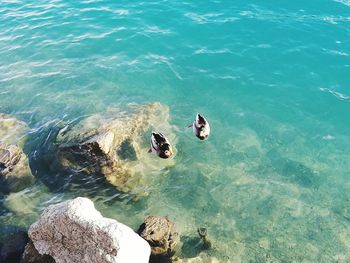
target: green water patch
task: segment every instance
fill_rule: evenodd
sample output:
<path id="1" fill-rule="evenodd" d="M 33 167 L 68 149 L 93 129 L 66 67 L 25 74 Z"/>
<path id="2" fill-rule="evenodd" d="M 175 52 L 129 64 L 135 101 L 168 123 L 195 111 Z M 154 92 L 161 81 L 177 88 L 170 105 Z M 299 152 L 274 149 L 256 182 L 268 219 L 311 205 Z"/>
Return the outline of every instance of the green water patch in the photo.
<path id="1" fill-rule="evenodd" d="M 276 150 L 270 150 L 266 155 L 269 159 L 272 165 L 272 169 L 276 171 L 280 176 L 285 177 L 289 181 L 297 184 L 302 187 L 306 187 L 308 188 L 312 187 L 316 188 L 320 182 L 319 178 L 320 176 L 319 174 L 309 167 L 300 162 L 294 161 L 284 157 Z"/>

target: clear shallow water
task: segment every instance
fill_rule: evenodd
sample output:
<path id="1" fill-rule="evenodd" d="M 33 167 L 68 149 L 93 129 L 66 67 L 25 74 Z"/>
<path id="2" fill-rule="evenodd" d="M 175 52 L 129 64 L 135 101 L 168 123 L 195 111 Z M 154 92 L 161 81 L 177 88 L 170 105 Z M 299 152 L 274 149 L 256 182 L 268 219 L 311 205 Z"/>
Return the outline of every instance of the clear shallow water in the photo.
<path id="1" fill-rule="evenodd" d="M 349 182 L 350 84 L 350 2 L 346 0 L 338 1 L 271 1 L 267 3 L 240 1 L 177 1 L 20 1 L 13 0 L 0 2 L 0 111 L 11 114 L 29 124 L 26 152 L 30 158 L 32 171 L 38 178 L 37 184 L 21 192 L 2 197 L 4 207 L 0 217 L 0 224 L 30 225 L 47 205 L 80 195 L 89 196 L 104 215 L 115 218 L 136 228 L 145 216 L 151 214 L 169 215 L 176 223 L 182 235 L 183 249 L 179 256 L 188 257 L 196 256 L 201 250 L 196 246 L 196 227 L 207 226 L 214 249 L 202 252 L 202 256 L 213 256 L 234 262 L 292 262 L 347 262 L 350 257 L 350 186 Z M 50 133 L 61 121 L 68 122 L 132 102 L 143 103 L 157 101 L 170 106 L 170 121 L 176 128 L 178 154 L 175 159 L 176 164 L 152 185 L 147 187 L 148 197 L 135 202 L 130 195 L 119 195 L 92 182 L 81 185 L 72 185 L 65 191 L 54 190 L 46 184 L 54 174 L 45 173 L 45 167 L 41 167 L 37 149 L 43 146 Z M 212 133 L 209 141 L 202 143 L 196 140 L 186 128 L 197 111 L 203 113 L 211 123 Z"/>

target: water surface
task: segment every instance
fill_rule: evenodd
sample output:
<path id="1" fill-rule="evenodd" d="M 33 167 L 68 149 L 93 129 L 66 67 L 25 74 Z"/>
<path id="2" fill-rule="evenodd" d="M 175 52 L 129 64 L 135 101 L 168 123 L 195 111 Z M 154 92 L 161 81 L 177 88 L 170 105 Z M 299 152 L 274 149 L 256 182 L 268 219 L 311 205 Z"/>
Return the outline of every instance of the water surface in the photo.
<path id="1" fill-rule="evenodd" d="M 79 0 L 75 1 L 53 0 L 8 0 L 0 2 L 0 112 L 11 114 L 29 125 L 25 150 L 30 159 L 33 173 L 38 179 L 36 185 L 19 192 L 1 197 L 0 225 L 30 226 L 47 205 L 78 196 L 89 196 L 102 213 L 136 228 L 146 215 L 167 215 L 176 222 L 183 244 L 180 257 L 211 256 L 234 262 L 347 262 L 350 257 L 350 185 L 348 181 L 350 169 L 350 103 L 350 4 L 349 0 L 291 1 L 197 1 Z M 158 101 L 170 107 L 170 121 L 177 136 L 175 165 L 167 170 L 150 186 L 145 187 L 148 197 L 136 201 L 129 195 L 115 195 L 113 191 L 87 181 L 85 185 L 72 185 L 66 190 L 54 189 L 48 182 L 57 175 L 48 172 L 40 160 L 40 150 L 53 140 L 52 131 L 62 123 L 66 123 L 114 108 L 124 107 L 129 103 L 145 103 Z M 196 112 L 204 113 L 212 125 L 212 134 L 207 142 L 199 142 L 186 127 L 193 119 Z M 206 226 L 213 245 L 212 250 L 202 251 L 196 244 L 198 226 Z"/>

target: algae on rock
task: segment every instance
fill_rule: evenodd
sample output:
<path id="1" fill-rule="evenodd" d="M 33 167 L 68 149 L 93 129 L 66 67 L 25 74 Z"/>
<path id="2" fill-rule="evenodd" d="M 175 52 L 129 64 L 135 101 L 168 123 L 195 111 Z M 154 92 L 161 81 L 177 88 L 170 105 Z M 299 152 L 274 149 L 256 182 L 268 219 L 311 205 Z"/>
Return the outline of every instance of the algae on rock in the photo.
<path id="1" fill-rule="evenodd" d="M 25 130 L 28 126 L 22 121 L 17 120 L 16 118 L 6 114 L 2 113 L 0 113 L 0 141 L 7 144 L 21 144 L 19 143 L 21 140 Z"/>
<path id="2" fill-rule="evenodd" d="M 20 191 L 35 181 L 30 169 L 28 159 L 20 146 L 23 142 L 21 136 L 26 128 L 26 124 L 12 117 L 2 113 L 0 113 L 0 191 L 6 193 Z"/>
<path id="3" fill-rule="evenodd" d="M 175 229 L 175 223 L 171 221 L 168 217 L 156 216 L 148 216 L 140 226 L 137 233 L 149 243 L 151 247 L 153 256 L 159 256 L 172 257 L 175 253 L 176 246 L 179 242 L 179 235 Z"/>
<path id="4" fill-rule="evenodd" d="M 147 153 L 149 145 L 149 132 L 154 129 L 165 132 L 169 138 L 174 140 L 175 136 L 170 132 L 169 115 L 169 108 L 159 103 L 153 103 L 145 105 L 130 105 L 128 112 L 123 112 L 115 110 L 111 110 L 103 114 L 97 114 L 89 117 L 72 126 L 67 126 L 60 130 L 57 136 L 56 142 L 58 146 L 56 157 L 59 165 L 65 169 L 72 172 L 101 175 L 106 177 L 107 180 L 121 191 L 128 192 L 141 185 L 142 180 L 144 175 L 152 173 L 152 168 L 157 167 L 158 173 L 160 169 L 173 164 L 173 160 L 160 161 L 156 158 Z"/>

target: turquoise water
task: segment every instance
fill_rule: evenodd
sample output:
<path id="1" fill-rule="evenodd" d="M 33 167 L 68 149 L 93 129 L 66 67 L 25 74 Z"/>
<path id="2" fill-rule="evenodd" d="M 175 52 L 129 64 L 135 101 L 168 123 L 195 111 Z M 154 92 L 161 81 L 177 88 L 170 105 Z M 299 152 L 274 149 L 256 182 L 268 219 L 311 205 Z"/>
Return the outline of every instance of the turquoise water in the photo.
<path id="1" fill-rule="evenodd" d="M 350 4 L 349 0 L 289 1 L 174 1 L 50 0 L 7 0 L 0 3 L 0 112 L 11 114 L 29 125 L 25 150 L 30 159 L 33 174 L 37 176 L 37 184 L 20 192 L 2 197 L 3 208 L 0 217 L 0 225 L 11 224 L 28 227 L 47 205 L 80 195 L 91 197 L 102 213 L 136 228 L 145 216 L 152 214 L 167 215 L 176 222 L 183 241 L 179 257 L 214 257 L 231 262 L 350 262 L 350 256 L 350 138 Z M 49 174 L 41 164 L 38 152 L 51 138 L 50 133 L 61 121 L 68 122 L 131 103 L 147 103 L 156 101 L 170 107 L 170 120 L 177 138 L 175 164 L 152 185 L 147 186 L 148 197 L 136 201 L 129 195 L 109 196 L 106 190 L 90 186 L 72 186 L 67 190 L 53 190 L 46 183 L 59 174 Z M 211 125 L 212 133 L 209 140 L 203 143 L 197 140 L 186 127 L 193 119 L 196 112 L 204 113 Z M 207 226 L 213 249 L 201 251 L 195 229 L 200 226 Z"/>

